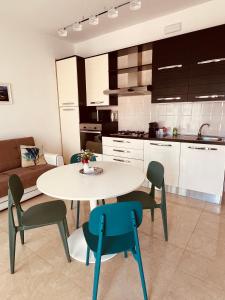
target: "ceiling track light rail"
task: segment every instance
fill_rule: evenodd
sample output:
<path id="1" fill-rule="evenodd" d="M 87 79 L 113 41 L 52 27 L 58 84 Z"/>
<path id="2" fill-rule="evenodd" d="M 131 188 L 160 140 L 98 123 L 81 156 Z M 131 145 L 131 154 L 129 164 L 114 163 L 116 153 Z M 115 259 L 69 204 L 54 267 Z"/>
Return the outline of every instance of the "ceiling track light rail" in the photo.
<path id="1" fill-rule="evenodd" d="M 91 25 L 98 25 L 99 21 L 99 17 L 105 14 L 107 14 L 109 18 L 113 19 L 114 18 L 118 17 L 118 9 L 125 6 L 129 5 L 131 11 L 135 11 L 141 8 L 141 0 L 130 0 L 132 1 L 127 1 L 119 5 L 115 6 L 111 6 L 110 9 L 106 10 L 105 8 L 105 10 L 101 12 L 91 16 L 75 22 L 59 29 L 57 31 L 59 36 L 63 37 L 67 37 L 69 28 L 70 29 L 72 29 L 72 31 L 82 31 L 83 27 L 82 25 L 87 22 Z"/>

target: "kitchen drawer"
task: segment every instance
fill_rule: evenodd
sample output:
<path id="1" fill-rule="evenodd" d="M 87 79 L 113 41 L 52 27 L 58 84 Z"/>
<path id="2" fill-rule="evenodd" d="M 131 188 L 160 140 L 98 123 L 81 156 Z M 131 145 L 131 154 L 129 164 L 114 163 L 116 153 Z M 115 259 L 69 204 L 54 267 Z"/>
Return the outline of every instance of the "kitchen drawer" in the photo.
<path id="1" fill-rule="evenodd" d="M 115 147 L 107 146 L 103 145 L 103 154 L 107 155 L 118 156 L 128 158 L 138 159 L 143 160 L 143 149 L 126 149 L 119 147 Z"/>
<path id="2" fill-rule="evenodd" d="M 117 156 L 103 155 L 103 161 L 107 161 L 116 162 L 129 165 L 136 167 L 142 170 L 143 170 L 144 167 L 143 160 L 132 159 L 130 158 L 125 158 Z"/>
<path id="3" fill-rule="evenodd" d="M 123 148 L 136 149 L 143 149 L 143 140 L 133 139 L 120 138 L 114 137 L 103 137 L 102 142 L 103 140 L 103 146 L 107 146 Z"/>

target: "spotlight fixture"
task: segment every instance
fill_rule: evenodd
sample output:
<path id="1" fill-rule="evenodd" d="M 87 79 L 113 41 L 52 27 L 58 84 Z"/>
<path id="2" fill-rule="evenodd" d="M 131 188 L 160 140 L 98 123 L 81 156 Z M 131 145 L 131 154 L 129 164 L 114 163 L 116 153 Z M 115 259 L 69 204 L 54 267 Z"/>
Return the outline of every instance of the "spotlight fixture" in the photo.
<path id="1" fill-rule="evenodd" d="M 89 19 L 89 24 L 95 26 L 99 24 L 99 20 L 98 16 L 91 16 Z"/>
<path id="2" fill-rule="evenodd" d="M 112 8 L 108 10 L 108 18 L 109 18 L 113 19 L 118 17 L 119 13 L 117 8 L 113 7 Z"/>
<path id="3" fill-rule="evenodd" d="M 62 28 L 58 30 L 58 35 L 61 37 L 67 37 L 68 33 L 68 31 L 64 28 Z"/>
<path id="4" fill-rule="evenodd" d="M 76 32 L 81 31 L 82 31 L 83 27 L 81 23 L 79 22 L 74 23 L 72 26 L 72 30 L 74 31 L 78 31 Z"/>
<path id="5" fill-rule="evenodd" d="M 141 0 L 133 0 L 131 1 L 130 2 L 130 10 L 135 11 L 140 9 L 141 7 Z"/>

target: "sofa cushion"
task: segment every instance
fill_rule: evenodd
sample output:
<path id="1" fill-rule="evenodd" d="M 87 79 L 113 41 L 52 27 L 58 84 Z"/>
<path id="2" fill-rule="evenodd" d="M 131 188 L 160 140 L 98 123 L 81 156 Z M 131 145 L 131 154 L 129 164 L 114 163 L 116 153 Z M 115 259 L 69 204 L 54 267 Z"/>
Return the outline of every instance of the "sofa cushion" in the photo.
<path id="1" fill-rule="evenodd" d="M 20 145 L 28 145 L 32 146 L 34 145 L 34 141 L 33 137 L 29 137 L 25 138 L 16 139 L 4 140 L 0 140 L 0 173 L 6 171 L 16 168 L 18 168 L 21 166 L 21 162 Z"/>
<path id="2" fill-rule="evenodd" d="M 36 185 L 37 178 L 42 174 L 47 171 L 53 168 L 54 168 L 54 166 L 46 164 L 47 165 L 41 165 L 24 168 L 22 168 L 22 167 L 6 171 L 5 172 L 0 174 L 0 179 L 2 176 L 2 180 L 1 178 L 3 184 L 2 185 L 0 180 L 0 197 L 6 196 L 8 193 L 8 180 L 11 175 L 15 174 L 19 176 L 23 184 L 24 188 L 28 188 Z M 6 181 L 6 186 L 5 183 L 5 179 Z"/>

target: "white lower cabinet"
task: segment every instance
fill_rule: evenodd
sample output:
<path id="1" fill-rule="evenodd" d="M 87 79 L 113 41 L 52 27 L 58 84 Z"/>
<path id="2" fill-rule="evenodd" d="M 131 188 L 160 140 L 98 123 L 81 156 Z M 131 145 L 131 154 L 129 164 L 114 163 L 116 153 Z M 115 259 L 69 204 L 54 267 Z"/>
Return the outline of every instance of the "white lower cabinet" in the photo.
<path id="1" fill-rule="evenodd" d="M 216 195 L 221 196 L 223 192 L 224 175 L 225 165 L 225 146 L 218 145 L 200 144 L 186 143 L 182 143 L 181 146 L 180 171 L 180 179 L 179 184 L 181 188 Z"/>
<path id="2" fill-rule="evenodd" d="M 79 108 L 77 107 L 61 107 L 60 110 L 61 133 L 62 142 L 63 154 L 63 155 L 65 163 L 69 163 L 72 155 L 80 152 L 80 138 L 79 117 Z"/>
<path id="3" fill-rule="evenodd" d="M 144 141 L 144 170 L 147 171 L 148 164 L 152 161 L 157 161 L 161 163 L 164 167 L 165 175 L 165 184 L 170 186 L 177 187 L 178 187 L 179 181 L 179 172 L 180 150 L 180 143 L 178 142 L 169 142 L 163 141 L 147 140 L 149 141 Z"/>
<path id="4" fill-rule="evenodd" d="M 136 167 L 142 170 L 143 170 L 143 140 L 128 139 L 120 138 L 103 137 L 103 160 L 106 161 L 112 161 L 129 165 Z"/>

